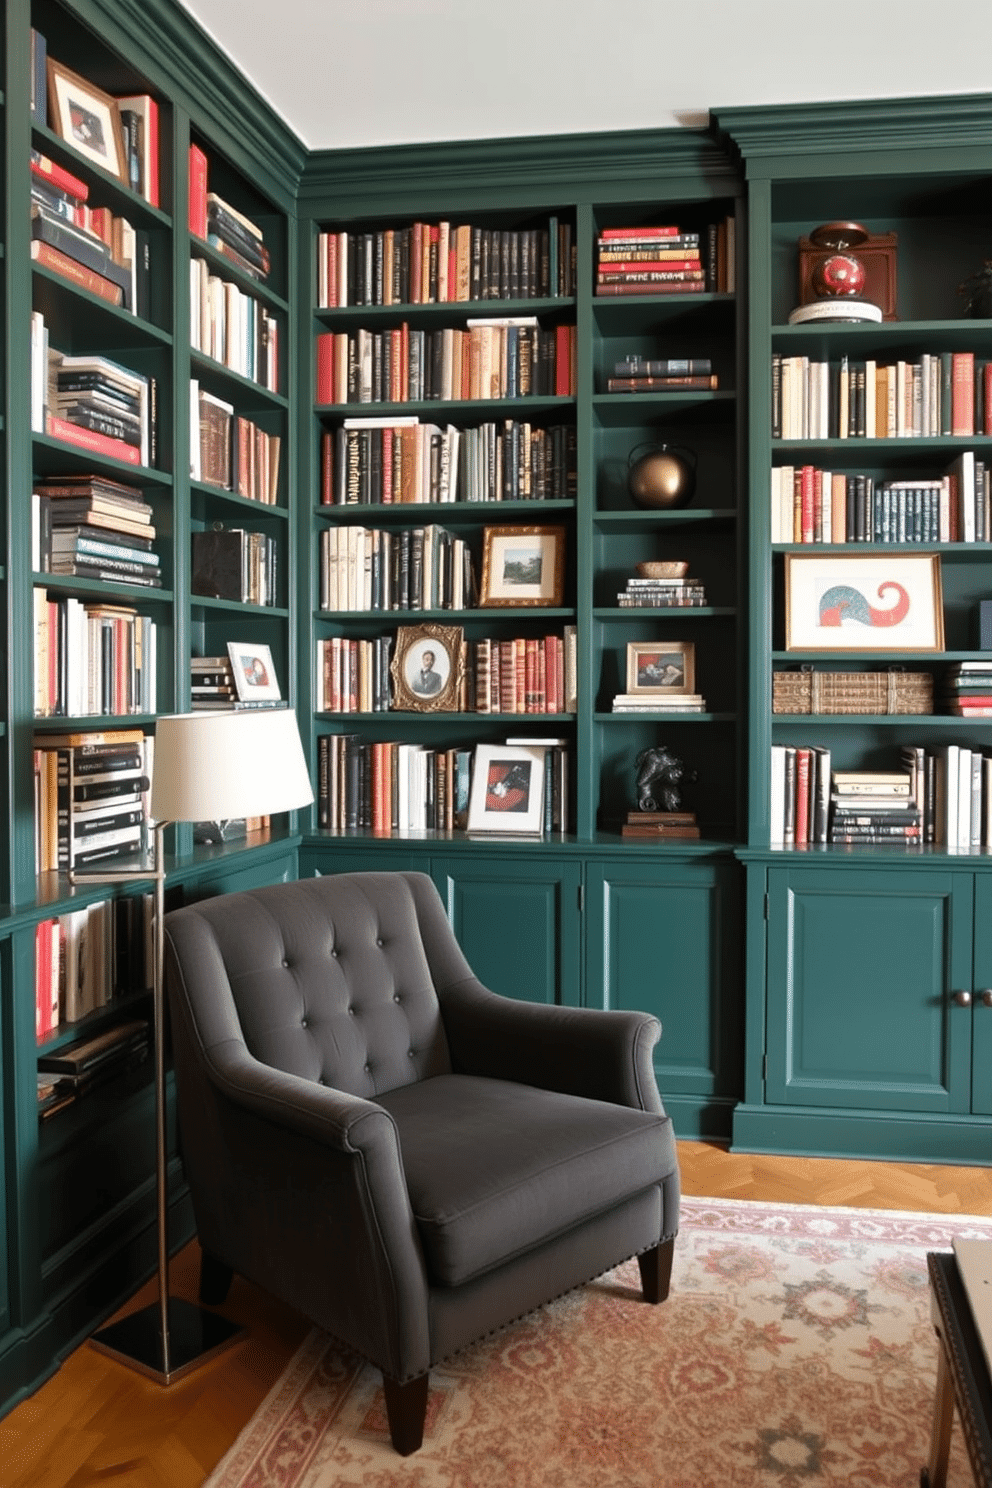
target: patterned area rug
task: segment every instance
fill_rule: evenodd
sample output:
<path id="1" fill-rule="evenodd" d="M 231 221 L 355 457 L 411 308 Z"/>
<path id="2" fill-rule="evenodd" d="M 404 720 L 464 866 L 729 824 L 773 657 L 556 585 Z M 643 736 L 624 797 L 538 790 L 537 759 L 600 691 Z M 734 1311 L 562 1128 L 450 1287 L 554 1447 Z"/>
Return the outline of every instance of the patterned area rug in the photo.
<path id="1" fill-rule="evenodd" d="M 314 1331 L 212 1476 L 206 1488 L 394 1488 L 821 1488 L 916 1488 L 928 1451 L 937 1354 L 929 1313 L 926 1250 L 948 1249 L 955 1233 L 992 1239 L 992 1220 L 684 1198 L 670 1299 L 656 1308 L 640 1302 L 636 1261 L 626 1264 L 467 1351 L 433 1374 L 424 1447 L 405 1460 L 390 1448 L 379 1375 Z M 968 1488 L 972 1480 L 956 1421 L 948 1488 Z"/>

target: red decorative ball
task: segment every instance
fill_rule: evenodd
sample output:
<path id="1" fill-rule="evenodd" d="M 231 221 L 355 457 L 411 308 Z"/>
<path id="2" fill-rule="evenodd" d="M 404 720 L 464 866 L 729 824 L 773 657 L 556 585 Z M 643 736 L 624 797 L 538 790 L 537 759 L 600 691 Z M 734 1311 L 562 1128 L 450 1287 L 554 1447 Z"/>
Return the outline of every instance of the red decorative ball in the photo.
<path id="1" fill-rule="evenodd" d="M 811 277 L 812 288 L 818 297 L 829 298 L 844 296 L 853 297 L 862 294 L 866 281 L 866 273 L 863 263 L 854 256 L 838 253 L 820 260 L 814 267 Z"/>

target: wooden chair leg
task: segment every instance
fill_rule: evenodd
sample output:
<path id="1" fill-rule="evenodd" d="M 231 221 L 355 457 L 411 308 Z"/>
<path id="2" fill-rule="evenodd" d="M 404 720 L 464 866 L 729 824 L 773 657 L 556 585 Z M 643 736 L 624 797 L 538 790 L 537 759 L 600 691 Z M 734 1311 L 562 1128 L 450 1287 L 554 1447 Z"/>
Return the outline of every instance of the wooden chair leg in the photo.
<path id="1" fill-rule="evenodd" d="M 233 1268 L 205 1250 L 201 1254 L 199 1297 L 201 1303 L 208 1306 L 222 1305 L 227 1296 L 233 1276 Z"/>
<path id="2" fill-rule="evenodd" d="M 402 1384 L 384 1375 L 383 1382 L 387 1415 L 393 1447 L 400 1455 L 407 1456 L 417 1451 L 422 1445 L 428 1397 L 429 1374 L 425 1374 Z"/>
<path id="3" fill-rule="evenodd" d="M 669 1292 L 675 1240 L 673 1236 L 650 1250 L 637 1256 L 640 1272 L 644 1299 L 650 1304 L 658 1304 L 667 1299 Z"/>

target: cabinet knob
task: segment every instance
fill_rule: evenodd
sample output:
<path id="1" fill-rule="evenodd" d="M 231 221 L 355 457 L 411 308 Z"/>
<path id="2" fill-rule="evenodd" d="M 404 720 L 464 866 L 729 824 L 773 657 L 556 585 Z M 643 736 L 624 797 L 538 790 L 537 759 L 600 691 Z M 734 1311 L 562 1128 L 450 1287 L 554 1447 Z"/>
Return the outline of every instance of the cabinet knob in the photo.
<path id="1" fill-rule="evenodd" d="M 977 994 L 979 1000 L 981 1005 L 986 1008 L 992 1008 L 992 989 L 982 989 Z"/>
<path id="2" fill-rule="evenodd" d="M 972 992 L 965 990 L 960 990 L 952 994 L 953 1002 L 960 1007 L 969 1007 L 972 1003 Z"/>

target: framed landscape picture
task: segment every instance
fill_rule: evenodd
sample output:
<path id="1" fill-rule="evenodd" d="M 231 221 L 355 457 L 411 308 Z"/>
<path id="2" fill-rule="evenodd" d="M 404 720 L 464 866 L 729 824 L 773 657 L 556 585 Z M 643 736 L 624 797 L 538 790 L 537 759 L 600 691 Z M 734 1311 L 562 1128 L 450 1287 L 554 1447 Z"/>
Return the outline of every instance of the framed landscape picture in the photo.
<path id="1" fill-rule="evenodd" d="M 869 651 L 937 652 L 944 650 L 944 634 L 940 555 L 922 553 L 906 555 L 877 555 L 835 554 L 819 556 L 788 554 L 785 558 L 786 615 L 786 649 L 800 651 Z"/>
<path id="2" fill-rule="evenodd" d="M 534 746 L 478 745 L 475 750 L 468 815 L 468 831 L 540 835 L 543 823 L 543 799 L 545 772 L 543 747 Z"/>
<path id="3" fill-rule="evenodd" d="M 565 528 L 561 527 L 501 526 L 485 528 L 480 606 L 560 606 L 563 601 Z"/>
<path id="4" fill-rule="evenodd" d="M 48 83 L 50 118 L 53 129 L 82 155 L 122 181 L 126 181 L 125 158 L 122 129 L 116 100 L 61 64 L 48 58 Z"/>

